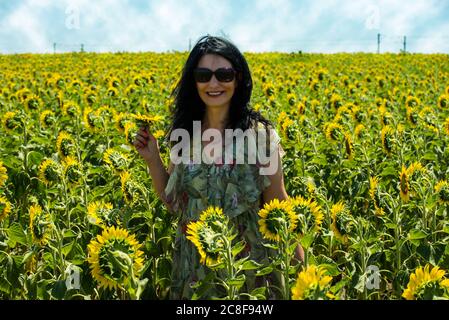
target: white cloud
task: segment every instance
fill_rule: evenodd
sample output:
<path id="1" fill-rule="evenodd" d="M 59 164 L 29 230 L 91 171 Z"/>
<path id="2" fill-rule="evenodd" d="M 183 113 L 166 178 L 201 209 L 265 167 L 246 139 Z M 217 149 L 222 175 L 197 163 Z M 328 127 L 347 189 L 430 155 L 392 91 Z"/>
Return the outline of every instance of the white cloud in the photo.
<path id="1" fill-rule="evenodd" d="M 449 51 L 442 41 L 433 41 L 434 35 L 445 36 L 443 26 L 445 15 L 441 13 L 445 4 L 438 0 L 417 0 L 406 3 L 396 0 L 383 0 L 347 1 L 329 0 L 321 1 L 305 0 L 300 3 L 290 0 L 261 0 L 242 4 L 236 0 L 225 0 L 212 2 L 204 0 L 183 1 L 175 0 L 155 1 L 138 4 L 130 0 L 68 0 L 64 1 L 50 0 L 22 0 L 0 23 L 0 37 L 9 43 L 0 42 L 0 50 L 43 52 L 52 51 L 52 43 L 57 41 L 59 50 L 70 50 L 79 48 L 79 44 L 84 43 L 87 50 L 104 51 L 144 51 L 187 50 L 190 38 L 193 44 L 202 34 L 216 34 L 223 30 L 244 51 L 285 51 L 300 50 L 318 52 L 361 51 L 376 51 L 376 33 L 382 33 L 381 50 L 398 52 L 402 45 L 402 35 L 410 35 L 410 48 L 428 52 Z M 79 10 L 79 28 L 68 28 L 66 10 L 69 5 Z M 419 35 L 424 37 L 413 39 L 412 35 Z"/>

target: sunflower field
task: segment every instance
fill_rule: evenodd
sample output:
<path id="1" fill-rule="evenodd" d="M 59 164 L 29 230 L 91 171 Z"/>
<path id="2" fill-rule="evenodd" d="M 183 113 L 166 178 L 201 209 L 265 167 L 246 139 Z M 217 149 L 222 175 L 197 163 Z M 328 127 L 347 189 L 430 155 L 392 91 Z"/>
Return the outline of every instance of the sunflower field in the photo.
<path id="1" fill-rule="evenodd" d="M 196 286 L 195 298 L 200 298 L 207 281 L 216 281 L 224 286 L 222 299 L 267 299 L 269 290 L 264 286 L 245 293 L 245 276 L 250 271 L 259 276 L 276 273 L 282 278 L 281 296 L 285 299 L 448 299 L 449 295 L 449 61 L 447 55 L 395 54 L 354 54 L 246 53 L 254 81 L 252 105 L 274 124 L 282 139 L 284 179 L 290 201 L 274 201 L 261 208 L 259 225 L 267 246 L 276 252 L 269 264 L 260 264 L 239 255 L 245 245 L 236 238 L 232 227 L 220 208 L 211 208 L 202 214 L 202 218 L 188 226 L 188 237 L 201 252 L 202 262 L 210 266 L 210 276 Z M 147 122 L 159 143 L 163 160 L 168 164 L 169 150 L 166 138 L 172 105 L 171 93 L 180 75 L 188 53 L 125 53 L 105 54 L 89 53 L 0 55 L 0 299 L 169 299 L 173 244 L 178 221 L 156 196 L 145 164 L 131 144 L 141 122 Z M 299 241 L 304 249 L 304 262 L 294 264 L 294 248 Z"/>

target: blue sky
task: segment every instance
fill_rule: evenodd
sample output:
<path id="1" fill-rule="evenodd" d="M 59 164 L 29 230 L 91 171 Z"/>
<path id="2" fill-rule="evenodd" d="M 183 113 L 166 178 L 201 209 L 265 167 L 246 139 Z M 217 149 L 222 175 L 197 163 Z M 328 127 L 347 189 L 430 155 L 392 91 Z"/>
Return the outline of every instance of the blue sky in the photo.
<path id="1" fill-rule="evenodd" d="M 403 47 L 403 35 L 407 36 L 407 50 L 414 52 L 440 52 L 449 53 L 449 0 L 375 0 L 348 1 L 328 0 L 261 0 L 257 1 L 217 0 L 213 1 L 199 0 L 136 0 L 0 0 L 0 53 L 33 52 L 53 52 L 55 42 L 57 52 L 79 50 L 82 42 L 86 51 L 150 51 L 189 50 L 189 39 L 193 43 L 203 34 L 226 35 L 243 51 L 295 51 L 332 53 L 345 51 L 352 52 L 356 51 L 375 52 L 377 48 L 377 34 L 381 33 L 381 51 L 397 52 Z"/>

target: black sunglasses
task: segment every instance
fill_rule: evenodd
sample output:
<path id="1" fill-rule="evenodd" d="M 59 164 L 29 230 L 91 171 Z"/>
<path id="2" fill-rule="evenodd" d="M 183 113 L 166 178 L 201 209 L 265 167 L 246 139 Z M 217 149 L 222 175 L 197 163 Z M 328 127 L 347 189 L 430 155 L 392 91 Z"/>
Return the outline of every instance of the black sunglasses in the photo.
<path id="1" fill-rule="evenodd" d="M 220 68 L 214 71 L 211 70 L 207 68 L 196 68 L 193 72 L 194 78 L 196 82 L 202 83 L 206 83 L 210 81 L 212 77 L 212 75 L 215 75 L 216 79 L 221 82 L 230 82 L 234 80 L 235 75 L 236 71 L 234 69 L 230 68 Z"/>

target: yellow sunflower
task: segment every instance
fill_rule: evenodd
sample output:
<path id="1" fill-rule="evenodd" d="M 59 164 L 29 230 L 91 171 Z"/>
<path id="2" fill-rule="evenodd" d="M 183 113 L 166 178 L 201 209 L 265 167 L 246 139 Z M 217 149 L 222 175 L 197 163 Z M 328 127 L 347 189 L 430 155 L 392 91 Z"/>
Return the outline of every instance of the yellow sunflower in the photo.
<path id="1" fill-rule="evenodd" d="M 133 275 L 138 278 L 143 267 L 143 257 L 144 253 L 140 249 L 141 246 L 136 239 L 134 235 L 129 235 L 127 230 L 112 226 L 103 230 L 102 234 L 91 240 L 88 246 L 88 256 L 87 260 L 90 265 L 92 277 L 99 283 L 100 287 L 105 287 L 110 289 L 119 288 L 126 288 L 129 283 L 130 279 Z"/>
<path id="2" fill-rule="evenodd" d="M 154 122 L 158 122 L 164 119 L 163 118 L 163 117 L 159 115 L 153 116 L 143 115 L 139 114 L 135 114 L 131 116 L 135 119 L 137 127 L 147 127 L 151 126 Z"/>
<path id="3" fill-rule="evenodd" d="M 97 225 L 101 227 L 105 227 L 114 225 L 119 224 L 117 217 L 115 217 L 112 203 L 105 203 L 101 201 L 96 201 L 89 204 L 87 210 L 87 218 L 90 223 Z"/>
<path id="4" fill-rule="evenodd" d="M 152 135 L 157 139 L 161 138 L 165 136 L 165 134 L 164 130 L 158 130 Z"/>
<path id="5" fill-rule="evenodd" d="M 62 106 L 62 110 L 63 114 L 68 116 L 71 117 L 75 117 L 80 115 L 80 108 L 78 104 L 76 102 L 72 101 L 64 101 Z"/>
<path id="6" fill-rule="evenodd" d="M 447 109 L 449 106 L 449 96 L 448 94 L 444 94 L 440 96 L 438 100 L 438 107 L 442 109 Z"/>
<path id="7" fill-rule="evenodd" d="M 133 180 L 129 171 L 125 171 L 120 174 L 121 184 L 121 189 L 126 203 L 131 205 L 135 203 L 139 198 L 139 196 L 141 192 L 141 188 L 139 184 Z"/>
<path id="8" fill-rule="evenodd" d="M 401 171 L 399 175 L 399 179 L 400 195 L 401 199 L 405 202 L 408 202 L 410 197 L 410 192 L 409 194 L 410 188 L 409 179 L 407 170 L 405 166 L 403 164 L 402 167 Z"/>
<path id="9" fill-rule="evenodd" d="M 119 113 L 115 113 L 113 117 L 115 126 L 119 132 L 124 132 L 126 123 L 130 121 L 132 116 L 126 113 L 121 112 Z"/>
<path id="10" fill-rule="evenodd" d="M 295 213 L 297 217 L 297 225 L 294 232 L 299 235 L 303 235 L 306 230 L 305 229 L 309 230 L 313 228 L 317 232 L 319 232 L 324 218 L 321 208 L 316 201 L 310 199 L 306 199 L 299 195 L 289 200 L 291 204 L 292 208 Z"/>
<path id="11" fill-rule="evenodd" d="M 25 109 L 28 111 L 34 110 L 38 110 L 39 108 L 42 104 L 42 100 L 37 95 L 31 94 L 33 95 L 28 96 L 24 102 Z"/>
<path id="12" fill-rule="evenodd" d="M 211 206 L 204 210 L 201 214 L 198 221 L 190 222 L 187 226 L 187 239 L 193 243 L 197 249 L 200 256 L 200 263 L 206 264 L 207 266 L 212 267 L 218 264 L 222 261 L 222 252 L 224 248 L 224 244 L 222 239 L 218 235 L 222 233 L 227 227 L 226 223 L 228 221 L 221 208 L 212 206 Z"/>
<path id="13" fill-rule="evenodd" d="M 281 236 L 286 236 L 280 233 L 292 232 L 295 230 L 297 223 L 297 217 L 289 201 L 280 201 L 277 199 L 273 199 L 273 200 L 265 204 L 263 208 L 259 211 L 258 215 L 260 216 L 259 222 L 259 229 L 265 239 L 266 239 L 278 242 L 281 240 Z"/>
<path id="14" fill-rule="evenodd" d="M 62 131 L 58 134 L 56 146 L 61 159 L 65 160 L 68 156 L 75 155 L 76 150 L 75 147 L 75 142 L 71 135 L 64 131 Z"/>
<path id="15" fill-rule="evenodd" d="M 40 164 L 39 169 L 39 178 L 47 185 L 51 184 L 52 183 L 58 182 L 60 177 L 61 171 L 59 164 L 54 161 L 50 159 L 46 159 Z"/>
<path id="16" fill-rule="evenodd" d="M 128 156 L 112 148 L 108 148 L 105 152 L 103 156 L 103 161 L 112 169 L 118 171 L 122 171 L 127 169 L 129 161 Z"/>
<path id="17" fill-rule="evenodd" d="M 4 114 L 4 115 L 2 119 L 2 123 L 7 132 L 12 132 L 18 128 L 22 127 L 22 120 L 18 112 L 13 112 L 9 111 Z"/>
<path id="18" fill-rule="evenodd" d="M 29 211 L 30 222 L 29 224 L 30 232 L 32 236 L 33 242 L 43 246 L 47 243 L 50 237 L 51 232 L 52 228 L 52 223 L 48 212 L 44 212 L 40 205 L 37 204 L 30 206 Z"/>
<path id="19" fill-rule="evenodd" d="M 428 263 L 424 268 L 422 267 L 417 268 L 414 273 L 411 274 L 409 282 L 407 286 L 402 295 L 405 299 L 410 300 L 432 300 L 436 297 L 444 297 L 449 298 L 449 280 L 444 277 L 446 271 L 439 269 L 438 265 L 430 269 L 430 265 Z"/>
<path id="20" fill-rule="evenodd" d="M 7 217 L 11 211 L 11 203 L 4 197 L 0 196 L 0 221 L 1 221 Z"/>
<path id="21" fill-rule="evenodd" d="M 419 106 L 420 104 L 421 103 L 419 98 L 412 96 L 408 96 L 405 103 L 406 107 L 409 107 L 414 108 Z"/>
<path id="22" fill-rule="evenodd" d="M 281 131 L 284 137 L 288 139 L 289 140 L 294 140 L 296 136 L 296 134 L 295 123 L 287 116 L 283 121 L 281 127 Z"/>
<path id="23" fill-rule="evenodd" d="M 80 164 L 75 157 L 71 156 L 68 156 L 64 161 L 64 175 L 69 182 L 72 183 L 77 183 L 83 175 L 81 166 Z"/>
<path id="24" fill-rule="evenodd" d="M 392 152 L 394 145 L 394 132 L 393 128 L 387 125 L 388 126 L 384 126 L 381 132 L 381 139 L 383 148 L 388 155 L 390 155 Z"/>
<path id="25" fill-rule="evenodd" d="M 344 136 L 344 142 L 346 154 L 348 158 L 349 159 L 353 159 L 354 155 L 354 149 L 352 139 L 349 133 L 345 131 Z"/>
<path id="26" fill-rule="evenodd" d="M 376 215 L 381 216 L 383 216 L 385 213 L 382 207 L 381 206 L 380 201 L 379 182 L 377 177 L 370 177 L 369 181 L 370 185 L 369 193 L 371 198 L 373 201 Z"/>
<path id="27" fill-rule="evenodd" d="M 133 122 L 125 122 L 124 126 L 124 130 L 125 136 L 127 142 L 132 145 L 134 141 L 136 135 L 139 129 L 138 129 L 137 125 Z"/>
<path id="28" fill-rule="evenodd" d="M 115 87 L 108 87 L 107 91 L 107 95 L 111 97 L 117 97 L 119 94 L 119 92 L 117 88 Z"/>
<path id="29" fill-rule="evenodd" d="M 313 300 L 332 299 L 333 295 L 329 293 L 329 288 L 332 280 L 331 276 L 326 275 L 326 271 L 322 268 L 318 266 L 313 265 L 309 265 L 305 270 L 301 271 L 298 275 L 295 286 L 292 289 L 292 300 Z"/>
<path id="30" fill-rule="evenodd" d="M 407 107 L 407 118 L 410 123 L 413 126 L 411 127 L 415 127 L 418 123 L 419 118 L 419 114 L 413 108 Z"/>
<path id="31" fill-rule="evenodd" d="M 55 115 L 53 111 L 49 110 L 45 110 L 40 114 L 40 118 L 39 116 L 41 126 L 44 128 L 50 127 L 51 125 L 55 123 Z"/>
<path id="32" fill-rule="evenodd" d="M 332 219 L 331 229 L 337 239 L 343 243 L 347 243 L 350 235 L 354 230 L 354 221 L 352 217 L 348 211 L 344 203 L 341 201 L 332 206 L 330 211 Z"/>
<path id="33" fill-rule="evenodd" d="M 449 203 L 449 183 L 445 180 L 440 180 L 435 186 L 435 193 L 437 194 L 439 203 L 448 205 Z"/>
<path id="34" fill-rule="evenodd" d="M 7 171 L 7 170 L 4 166 L 2 161 L 0 161 L 0 188 L 4 186 L 5 185 L 8 178 Z"/>
<path id="35" fill-rule="evenodd" d="M 357 138 L 359 138 L 363 135 L 361 134 L 366 131 L 366 129 L 364 125 L 362 124 L 358 124 L 354 130 L 354 133 Z"/>
<path id="36" fill-rule="evenodd" d="M 328 140 L 332 142 L 340 141 L 342 136 L 344 135 L 344 131 L 342 126 L 340 124 L 332 122 L 328 123 L 326 123 L 324 129 L 325 127 L 325 135 Z"/>
<path id="37" fill-rule="evenodd" d="M 291 107 L 292 107 L 296 104 L 297 98 L 295 94 L 293 93 L 289 93 L 287 96 L 287 101 L 290 106 Z"/>
<path id="38" fill-rule="evenodd" d="M 306 110 L 306 104 L 303 102 L 299 102 L 297 105 L 297 109 L 298 115 L 304 115 L 304 114 Z"/>
<path id="39" fill-rule="evenodd" d="M 89 107 L 84 108 L 83 116 L 84 124 L 88 131 L 95 133 L 101 131 L 101 130 L 103 126 L 103 122 L 101 118 L 98 114 L 98 112 Z"/>

